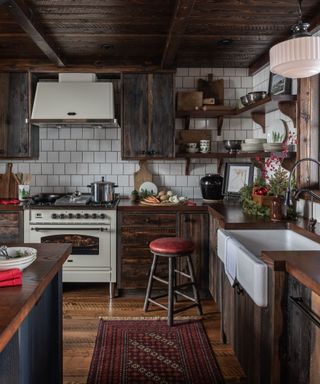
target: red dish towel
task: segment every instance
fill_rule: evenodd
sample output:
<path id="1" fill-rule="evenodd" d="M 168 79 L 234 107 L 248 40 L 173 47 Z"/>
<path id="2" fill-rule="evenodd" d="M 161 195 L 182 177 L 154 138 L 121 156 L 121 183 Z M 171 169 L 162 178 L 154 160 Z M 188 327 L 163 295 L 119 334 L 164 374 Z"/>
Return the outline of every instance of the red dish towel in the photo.
<path id="1" fill-rule="evenodd" d="M 5 281 L 0 281 L 0 287 L 17 286 L 21 286 L 22 284 L 22 279 L 21 277 L 19 278 L 10 279 Z"/>
<path id="2" fill-rule="evenodd" d="M 0 282 L 9 280 L 22 278 L 22 273 L 20 269 L 18 268 L 14 268 L 3 271 L 0 271 Z"/>
<path id="3" fill-rule="evenodd" d="M 7 200 L 3 199 L 0 199 L 0 204 L 6 205 L 13 204 L 20 204 L 20 201 L 16 199 L 11 199 Z"/>

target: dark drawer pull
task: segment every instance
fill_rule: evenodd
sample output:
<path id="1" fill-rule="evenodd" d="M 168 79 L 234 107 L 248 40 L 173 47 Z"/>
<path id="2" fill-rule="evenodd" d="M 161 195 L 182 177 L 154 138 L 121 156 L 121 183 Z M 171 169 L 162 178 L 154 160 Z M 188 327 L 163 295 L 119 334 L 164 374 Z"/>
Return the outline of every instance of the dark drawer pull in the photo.
<path id="1" fill-rule="evenodd" d="M 303 314 L 309 318 L 319 329 L 320 327 L 320 318 L 309 306 L 305 304 L 302 297 L 295 297 L 289 296 L 290 300 L 301 310 Z"/>

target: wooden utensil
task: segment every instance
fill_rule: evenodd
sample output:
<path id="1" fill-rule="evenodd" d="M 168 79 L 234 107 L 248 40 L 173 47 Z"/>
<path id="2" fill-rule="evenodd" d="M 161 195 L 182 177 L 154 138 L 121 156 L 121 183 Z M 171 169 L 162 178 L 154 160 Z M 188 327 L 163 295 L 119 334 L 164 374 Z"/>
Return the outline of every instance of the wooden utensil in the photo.
<path id="1" fill-rule="evenodd" d="M 224 103 L 224 80 L 222 79 L 217 80 L 213 80 L 213 75 L 209 73 L 208 77 L 208 81 L 201 79 L 198 80 L 198 90 L 203 92 L 203 97 L 206 98 L 214 98 L 215 100 L 215 104 L 218 105 L 223 105 Z"/>
<path id="2" fill-rule="evenodd" d="M 17 180 L 15 176 L 12 172 L 12 163 L 7 163 L 7 166 L 5 174 L 1 175 L 0 176 L 0 198 L 17 198 L 18 196 L 18 185 Z"/>
<path id="3" fill-rule="evenodd" d="M 15 175 L 13 174 L 12 169 L 13 164 L 12 163 L 8 163 L 7 166 L 7 170 L 9 173 L 9 185 L 8 198 L 14 198 L 14 199 L 18 198 L 18 185 L 19 183 Z"/>
<path id="4" fill-rule="evenodd" d="M 134 174 L 134 189 L 138 191 L 142 183 L 148 181 L 152 181 L 152 174 L 149 170 L 147 166 L 147 161 L 145 160 L 140 160 L 139 163 L 140 169 L 136 172 Z"/>

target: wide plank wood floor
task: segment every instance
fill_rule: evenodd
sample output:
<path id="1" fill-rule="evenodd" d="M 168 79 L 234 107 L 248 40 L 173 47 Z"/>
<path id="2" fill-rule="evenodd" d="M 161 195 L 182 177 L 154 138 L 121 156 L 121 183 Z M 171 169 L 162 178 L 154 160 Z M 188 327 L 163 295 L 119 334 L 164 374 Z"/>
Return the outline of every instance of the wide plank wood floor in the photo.
<path id="1" fill-rule="evenodd" d="M 63 297 L 64 331 L 64 356 L 63 360 L 64 368 L 64 384 L 81 384 L 86 383 L 87 377 L 92 355 L 100 316 L 127 317 L 164 316 L 166 312 L 151 305 L 148 313 L 143 312 L 143 296 L 137 296 L 128 295 L 109 300 L 108 293 L 108 289 L 105 284 L 65 284 Z M 220 317 L 217 307 L 212 300 L 202 300 L 204 312 L 204 322 L 207 333 L 219 364 L 226 383 L 231 384 L 241 383 L 243 380 L 243 373 L 239 364 L 232 352 L 231 348 L 221 343 L 219 339 Z M 182 316 L 197 316 L 196 309 L 191 309 L 178 315 Z"/>

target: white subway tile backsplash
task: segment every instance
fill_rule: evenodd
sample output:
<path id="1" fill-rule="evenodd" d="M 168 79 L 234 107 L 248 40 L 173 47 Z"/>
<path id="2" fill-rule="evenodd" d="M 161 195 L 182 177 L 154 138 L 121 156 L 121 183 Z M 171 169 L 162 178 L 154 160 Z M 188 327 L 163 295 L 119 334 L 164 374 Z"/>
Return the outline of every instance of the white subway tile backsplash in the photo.
<path id="1" fill-rule="evenodd" d="M 62 163 L 70 163 L 71 159 L 71 153 L 66 151 L 62 151 L 64 152 L 59 152 L 59 162 Z"/>
<path id="2" fill-rule="evenodd" d="M 87 151 L 88 149 L 88 140 L 76 140 L 76 145 L 77 151 Z"/>
<path id="3" fill-rule="evenodd" d="M 89 170 L 88 164 L 82 163 L 83 164 L 79 163 L 77 165 L 77 174 L 80 175 L 87 175 L 88 173 L 88 168 Z"/>
<path id="4" fill-rule="evenodd" d="M 110 151 L 111 149 L 111 145 L 112 141 L 110 140 L 101 140 L 100 143 L 100 150 L 103 151 Z"/>
<path id="5" fill-rule="evenodd" d="M 47 155 L 47 160 L 48 162 L 57 163 L 59 162 L 59 153 L 57 152 L 48 152 Z"/>
<path id="6" fill-rule="evenodd" d="M 70 151 L 75 151 L 76 149 L 76 141 L 74 140 L 66 140 L 65 143 L 65 150 Z"/>
<path id="7" fill-rule="evenodd" d="M 94 162 L 97 163 L 104 163 L 105 161 L 105 152 L 94 152 Z"/>
<path id="8" fill-rule="evenodd" d="M 94 175 L 99 175 L 100 173 L 100 164 L 89 164 L 89 174 Z"/>
<path id="9" fill-rule="evenodd" d="M 65 164 L 65 173 L 69 175 L 73 175 L 77 173 L 77 164 L 73 163 L 67 163 L 69 164 Z"/>
<path id="10" fill-rule="evenodd" d="M 82 152 L 72 152 L 71 155 L 71 162 L 76 163 L 81 163 L 82 161 Z"/>
<path id="11" fill-rule="evenodd" d="M 99 151 L 100 149 L 100 144 L 99 140 L 89 140 L 88 143 L 88 147 L 89 151 Z"/>
<path id="12" fill-rule="evenodd" d="M 82 128 L 78 128 L 77 126 L 77 128 L 73 127 L 71 130 L 71 139 L 81 139 L 83 136 L 83 132 Z"/>
<path id="13" fill-rule="evenodd" d="M 101 180 L 101 176 L 119 185 L 116 191 L 128 197 L 134 188 L 133 173 L 139 169 L 138 161 L 122 161 L 121 156 L 121 128 L 100 128 L 88 126 L 72 127 L 65 126 L 60 128 L 42 125 L 40 129 L 40 158 L 36 161 L 16 161 L 15 170 L 26 173 L 30 172 L 33 176 L 31 193 L 50 192 L 71 192 L 77 189 L 82 192 L 89 192 L 87 185 L 95 181 Z M 268 83 L 269 77 L 269 68 L 265 69 L 253 77 L 248 76 L 248 70 L 244 68 L 177 68 L 175 81 L 177 90 L 188 91 L 196 89 L 198 78 L 208 79 L 208 75 L 212 74 L 214 79 L 224 79 L 225 93 L 225 105 L 238 106 L 240 97 L 250 91 L 255 87 L 261 87 Z M 170 188 L 175 192 L 191 198 L 202 197 L 199 185 L 200 178 L 207 173 L 217 173 L 217 161 L 213 159 L 192 159 L 190 166 L 190 176 L 185 175 L 185 160 L 165 161 L 153 161 L 148 163 L 148 168 L 153 174 L 153 180 L 159 188 Z M 217 150 L 218 144 L 223 148 L 220 141 L 224 139 L 244 139 L 257 134 L 261 135 L 261 128 L 248 119 L 242 118 L 224 118 L 222 136 L 217 137 L 217 118 L 191 119 L 190 129 L 209 129 L 212 137 L 211 150 Z M 176 129 L 184 129 L 184 119 L 176 119 Z M 5 164 L 1 164 L 0 169 L 4 172 Z"/>

